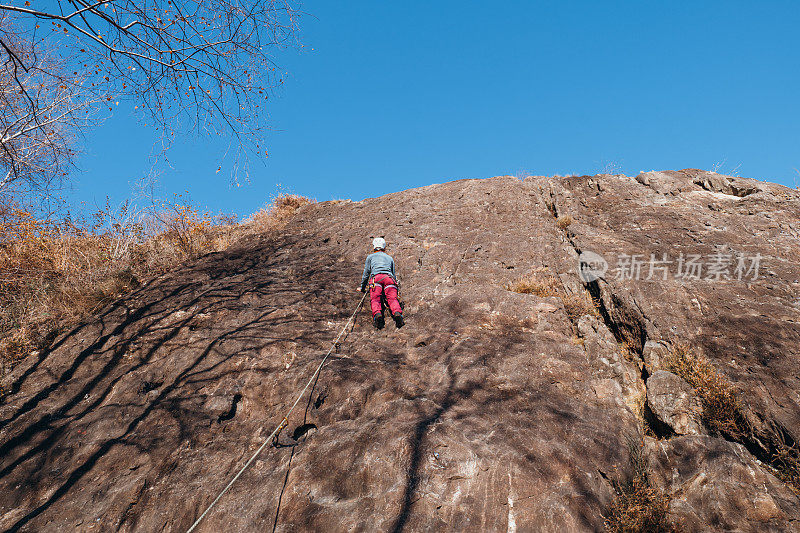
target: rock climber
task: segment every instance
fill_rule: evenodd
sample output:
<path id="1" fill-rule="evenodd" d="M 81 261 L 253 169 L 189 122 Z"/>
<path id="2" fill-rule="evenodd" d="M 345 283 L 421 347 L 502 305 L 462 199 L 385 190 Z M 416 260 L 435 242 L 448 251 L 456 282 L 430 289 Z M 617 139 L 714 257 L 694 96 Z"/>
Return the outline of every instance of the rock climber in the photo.
<path id="1" fill-rule="evenodd" d="M 385 252 L 387 244 L 383 238 L 377 237 L 372 241 L 373 251 L 366 259 L 361 284 L 359 291 L 364 292 L 368 284 L 370 288 L 370 301 L 374 327 L 378 329 L 384 328 L 385 322 L 380 297 L 385 296 L 391 315 L 395 322 L 397 328 L 403 327 L 404 323 L 401 306 L 398 300 L 398 284 L 393 258 Z"/>

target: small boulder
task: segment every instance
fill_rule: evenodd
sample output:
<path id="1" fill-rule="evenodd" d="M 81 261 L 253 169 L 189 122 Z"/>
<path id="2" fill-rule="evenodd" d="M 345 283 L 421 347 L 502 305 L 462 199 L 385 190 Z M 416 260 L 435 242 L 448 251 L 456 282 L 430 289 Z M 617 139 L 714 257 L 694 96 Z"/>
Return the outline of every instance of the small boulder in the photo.
<path id="1" fill-rule="evenodd" d="M 649 340 L 645 342 L 642 353 L 642 357 L 645 363 L 647 369 L 651 372 L 664 367 L 670 351 L 668 345 L 662 341 Z"/>
<path id="2" fill-rule="evenodd" d="M 658 420 L 667 425 L 678 435 L 702 435 L 706 433 L 702 425 L 702 404 L 691 386 L 684 380 L 671 372 L 660 370 L 651 375 L 647 381 L 647 404 Z"/>

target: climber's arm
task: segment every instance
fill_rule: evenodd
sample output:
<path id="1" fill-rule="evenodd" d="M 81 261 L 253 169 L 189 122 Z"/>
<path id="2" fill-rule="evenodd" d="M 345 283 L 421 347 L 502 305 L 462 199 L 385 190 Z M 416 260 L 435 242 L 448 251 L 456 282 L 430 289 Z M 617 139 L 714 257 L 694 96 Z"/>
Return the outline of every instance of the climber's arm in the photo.
<path id="1" fill-rule="evenodd" d="M 371 260 L 372 256 L 370 254 L 366 259 L 364 269 L 362 276 L 362 280 L 360 290 L 363 292 L 366 288 L 368 282 L 371 269 Z"/>

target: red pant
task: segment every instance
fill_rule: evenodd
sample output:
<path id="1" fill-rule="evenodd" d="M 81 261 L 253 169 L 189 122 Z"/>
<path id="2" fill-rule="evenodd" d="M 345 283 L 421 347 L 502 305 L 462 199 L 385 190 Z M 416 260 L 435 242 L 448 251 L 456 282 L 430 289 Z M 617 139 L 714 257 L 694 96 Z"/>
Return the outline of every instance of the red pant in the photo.
<path id="1" fill-rule="evenodd" d="M 397 288 L 395 280 L 391 276 L 384 274 L 379 274 L 372 278 L 370 285 L 370 299 L 372 315 L 374 316 L 381 313 L 381 294 L 385 295 L 390 310 L 393 316 L 402 314 L 402 310 L 399 302 L 397 298 Z"/>

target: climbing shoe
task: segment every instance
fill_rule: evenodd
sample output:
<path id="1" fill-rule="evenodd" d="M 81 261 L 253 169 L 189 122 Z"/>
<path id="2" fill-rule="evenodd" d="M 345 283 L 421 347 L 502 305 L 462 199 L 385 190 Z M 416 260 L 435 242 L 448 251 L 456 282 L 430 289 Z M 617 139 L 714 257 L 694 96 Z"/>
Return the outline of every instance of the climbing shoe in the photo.
<path id="1" fill-rule="evenodd" d="M 393 316 L 397 328 L 403 327 L 404 323 L 404 319 L 401 313 Z"/>
<path id="2" fill-rule="evenodd" d="M 381 315 L 375 315 L 373 318 L 373 322 L 376 329 L 381 329 L 384 327 L 385 323 L 384 317 Z"/>

